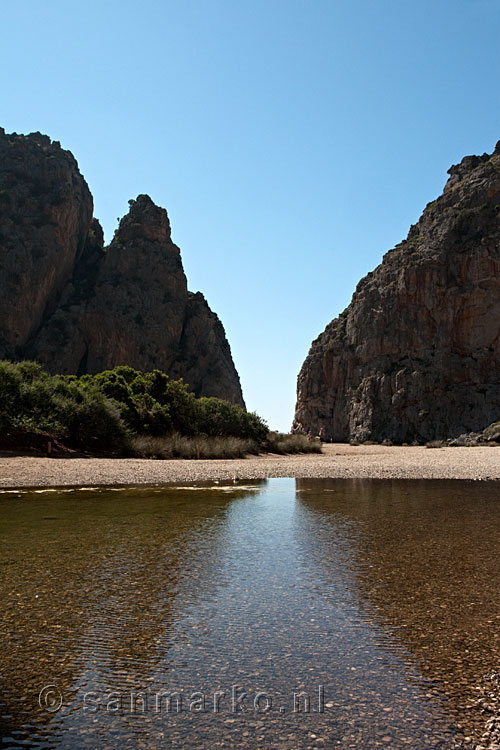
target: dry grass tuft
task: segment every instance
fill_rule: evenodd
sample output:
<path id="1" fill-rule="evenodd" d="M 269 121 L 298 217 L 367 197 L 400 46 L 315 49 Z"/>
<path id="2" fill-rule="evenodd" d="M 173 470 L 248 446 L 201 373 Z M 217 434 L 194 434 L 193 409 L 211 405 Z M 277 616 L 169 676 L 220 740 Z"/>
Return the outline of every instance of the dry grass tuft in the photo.
<path id="1" fill-rule="evenodd" d="M 144 458 L 173 459 L 177 458 L 188 459 L 221 459 L 242 458 L 249 454 L 258 454 L 262 452 L 285 454 L 308 453 L 321 453 L 321 444 L 318 438 L 308 439 L 305 435 L 295 434 L 285 434 L 270 432 L 265 442 L 259 445 L 255 440 L 232 437 L 183 436 L 177 433 L 170 435 L 158 437 L 147 435 L 130 436 L 126 448 L 126 455 Z"/>
<path id="2" fill-rule="evenodd" d="M 309 439 L 306 435 L 300 434 L 286 434 L 275 432 L 270 432 L 266 442 L 263 447 L 267 452 L 282 454 L 307 453 L 321 453 L 321 442 L 318 437 Z"/>
<path id="3" fill-rule="evenodd" d="M 188 437 L 176 433 L 167 436 L 157 437 L 146 435 L 141 435 L 128 438 L 127 453 L 136 457 L 166 459 L 180 458 L 185 459 L 217 459 L 240 458 L 250 453 L 258 455 L 259 449 L 258 445 L 254 440 L 231 437 L 214 437 L 198 436 Z"/>

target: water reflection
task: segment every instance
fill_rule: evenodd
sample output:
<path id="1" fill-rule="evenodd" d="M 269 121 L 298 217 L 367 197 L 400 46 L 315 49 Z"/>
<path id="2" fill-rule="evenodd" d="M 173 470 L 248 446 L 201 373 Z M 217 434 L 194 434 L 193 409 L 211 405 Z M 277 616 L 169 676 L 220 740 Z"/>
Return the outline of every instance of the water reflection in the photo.
<path id="1" fill-rule="evenodd" d="M 1 542 L 3 575 L 0 584 L 2 607 L 2 736 L 21 741 L 28 735 L 35 744 L 53 734 L 59 736 L 54 746 L 62 746 L 61 731 L 69 711 L 40 711 L 39 692 L 44 685 L 55 683 L 70 707 L 78 694 L 91 690 L 101 694 L 118 690 L 124 693 L 143 688 L 153 665 L 162 658 L 166 644 L 175 640 L 175 602 L 180 595 L 184 606 L 209 593 L 219 547 L 218 538 L 231 498 L 247 496 L 258 489 L 258 482 L 249 490 L 232 487 L 197 493 L 187 490 L 156 490 L 38 493 L 2 494 L 0 501 L 2 520 Z"/>
<path id="2" fill-rule="evenodd" d="M 462 706 L 484 673 L 496 663 L 498 642 L 496 543 L 500 520 L 494 487 L 451 483 L 332 482 L 317 480 L 272 480 L 248 485 L 107 491 L 0 495 L 3 609 L 0 624 L 3 648 L 0 658 L 3 691 L 0 697 L 5 747 L 103 748 L 224 747 L 302 748 L 453 747 L 459 721 L 471 727 L 477 716 Z M 38 707 L 39 690 L 52 682 L 64 695 L 64 706 L 53 713 Z M 181 695 L 182 712 L 168 714 L 164 693 Z"/>
<path id="3" fill-rule="evenodd" d="M 424 698 L 440 697 L 458 727 L 464 729 L 456 736 L 480 736 L 487 720 L 498 712 L 498 703 L 487 698 L 493 687 L 487 674 L 500 668 L 500 572 L 498 563 L 500 536 L 500 489 L 496 483 L 445 481 L 431 483 L 423 481 L 358 481 L 297 480 L 297 489 L 303 504 L 316 516 L 328 519 L 335 515 L 355 528 L 356 540 L 351 549 L 352 558 L 350 564 L 354 586 L 368 618 L 383 630 L 383 638 L 393 652 L 406 648 L 411 656 L 405 660 L 417 668 L 416 683 L 422 685 Z"/>

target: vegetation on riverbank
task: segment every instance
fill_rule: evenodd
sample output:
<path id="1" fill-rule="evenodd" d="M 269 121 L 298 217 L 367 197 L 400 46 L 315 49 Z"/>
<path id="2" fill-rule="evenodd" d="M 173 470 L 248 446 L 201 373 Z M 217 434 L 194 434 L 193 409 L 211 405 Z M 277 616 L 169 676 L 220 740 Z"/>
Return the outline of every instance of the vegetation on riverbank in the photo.
<path id="1" fill-rule="evenodd" d="M 268 452 L 281 454 L 310 453 L 321 453 L 321 442 L 319 438 L 310 438 L 303 434 L 286 434 L 275 432 L 269 432 L 266 442 L 266 449 Z"/>
<path id="2" fill-rule="evenodd" d="M 311 453 L 321 453 L 321 445 L 318 439 L 309 440 L 306 436 L 285 434 L 270 431 L 265 441 L 259 443 L 254 439 L 235 437 L 222 437 L 201 435 L 193 436 L 187 436 L 176 433 L 165 436 L 140 435 L 131 437 L 128 442 L 127 449 L 131 455 L 156 458 L 181 458 L 190 459 L 217 458 L 221 459 L 232 458 L 239 458 L 249 454 L 257 455 L 261 452 L 284 454 Z"/>
<path id="3" fill-rule="evenodd" d="M 295 436 L 282 436 L 285 440 L 279 440 L 275 433 L 270 433 L 264 420 L 256 414 L 245 411 L 242 407 L 217 398 L 196 398 L 182 380 L 172 380 L 160 370 L 145 373 L 123 366 L 93 375 L 74 376 L 48 375 L 38 363 L 28 361 L 17 363 L 0 361 L 0 431 L 1 447 L 29 447 L 46 448 L 50 442 L 56 450 L 67 448 L 96 453 L 108 453 L 165 458 L 228 458 L 268 450 L 276 452 L 295 452 L 301 449 Z M 289 445 L 290 451 L 283 450 L 284 445 Z"/>
<path id="4" fill-rule="evenodd" d="M 259 454 L 260 446 L 254 440 L 235 437 L 199 436 L 187 436 L 175 433 L 171 435 L 162 436 L 140 435 L 131 437 L 126 449 L 129 454 L 137 457 L 167 459 L 175 458 L 192 459 L 216 459 L 239 458 L 249 454 Z"/>

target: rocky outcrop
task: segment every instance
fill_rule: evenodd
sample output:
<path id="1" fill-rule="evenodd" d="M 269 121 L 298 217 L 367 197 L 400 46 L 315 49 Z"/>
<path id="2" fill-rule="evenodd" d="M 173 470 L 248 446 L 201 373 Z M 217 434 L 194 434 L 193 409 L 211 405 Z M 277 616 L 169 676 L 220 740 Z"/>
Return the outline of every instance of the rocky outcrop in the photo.
<path id="1" fill-rule="evenodd" d="M 426 207 L 418 223 L 411 227 L 407 239 L 386 254 L 381 264 L 359 282 L 349 306 L 313 343 L 298 378 L 296 414 L 293 429 L 317 432 L 323 427 L 326 437 L 341 441 L 390 439 L 399 442 L 420 442 L 478 431 L 500 418 L 500 141 L 492 155 L 468 156 L 449 170 L 450 177 L 441 196 Z"/>
<path id="2" fill-rule="evenodd" d="M 36 132 L 28 136 L 8 135 L 0 128 L 0 357 L 14 357 L 20 353 L 27 342 L 56 308 L 65 286 L 82 254 L 92 218 L 93 206 L 92 196 L 73 156 L 47 137 Z"/>
<path id="3" fill-rule="evenodd" d="M 188 293 L 188 297 L 178 357 L 169 371 L 172 378 L 183 377 L 199 396 L 213 396 L 226 399 L 236 403 L 241 403 L 241 391 L 239 383 L 235 381 L 233 375 L 234 369 L 229 345 L 225 336 L 223 327 L 217 315 L 211 311 L 203 295 L 199 293 Z"/>
<path id="4" fill-rule="evenodd" d="M 37 334 L 29 346 L 30 353 L 50 371 L 65 373 L 97 372 L 126 364 L 141 370 L 161 369 L 168 373 L 177 358 L 188 298 L 187 285 L 178 248 L 171 240 L 169 221 L 165 210 L 157 207 L 149 197 L 142 195 L 130 203 L 130 212 L 122 219 L 109 248 L 92 262 L 91 253 L 84 253 L 84 266 L 66 288 L 58 308 Z M 82 281 L 87 288 L 82 295 Z"/>
<path id="5" fill-rule="evenodd" d="M 141 370 L 161 369 L 173 377 L 183 377 L 197 395 L 216 396 L 244 405 L 240 384 L 222 324 L 201 295 L 188 292 L 179 249 L 172 241 L 169 219 L 166 212 L 144 194 L 130 202 L 130 211 L 122 220 L 109 247 L 103 248 L 103 232 L 98 222 L 93 217 L 92 197 L 72 155 L 45 136 L 7 136 L 1 131 L 0 137 L 0 187 L 0 237 L 2 252 L 0 284 L 0 356 L 16 359 L 31 358 L 40 361 L 48 371 L 69 374 L 93 373 L 125 364 Z"/>

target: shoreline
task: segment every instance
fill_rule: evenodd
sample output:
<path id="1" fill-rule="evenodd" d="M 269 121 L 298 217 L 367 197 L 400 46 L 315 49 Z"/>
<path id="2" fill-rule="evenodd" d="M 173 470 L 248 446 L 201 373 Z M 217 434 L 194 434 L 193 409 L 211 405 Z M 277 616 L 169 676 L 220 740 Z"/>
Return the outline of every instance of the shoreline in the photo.
<path id="1" fill-rule="evenodd" d="M 500 480 L 500 449 L 496 447 L 450 447 L 430 449 L 420 446 L 399 446 L 332 444 L 323 444 L 323 454 L 271 455 L 252 456 L 242 459 L 162 460 L 126 458 L 64 457 L 63 458 L 4 454 L 0 456 L 0 490 L 68 487 L 155 486 L 187 482 L 199 482 L 223 480 L 252 480 L 278 477 L 340 479 L 450 479 L 487 481 Z"/>

